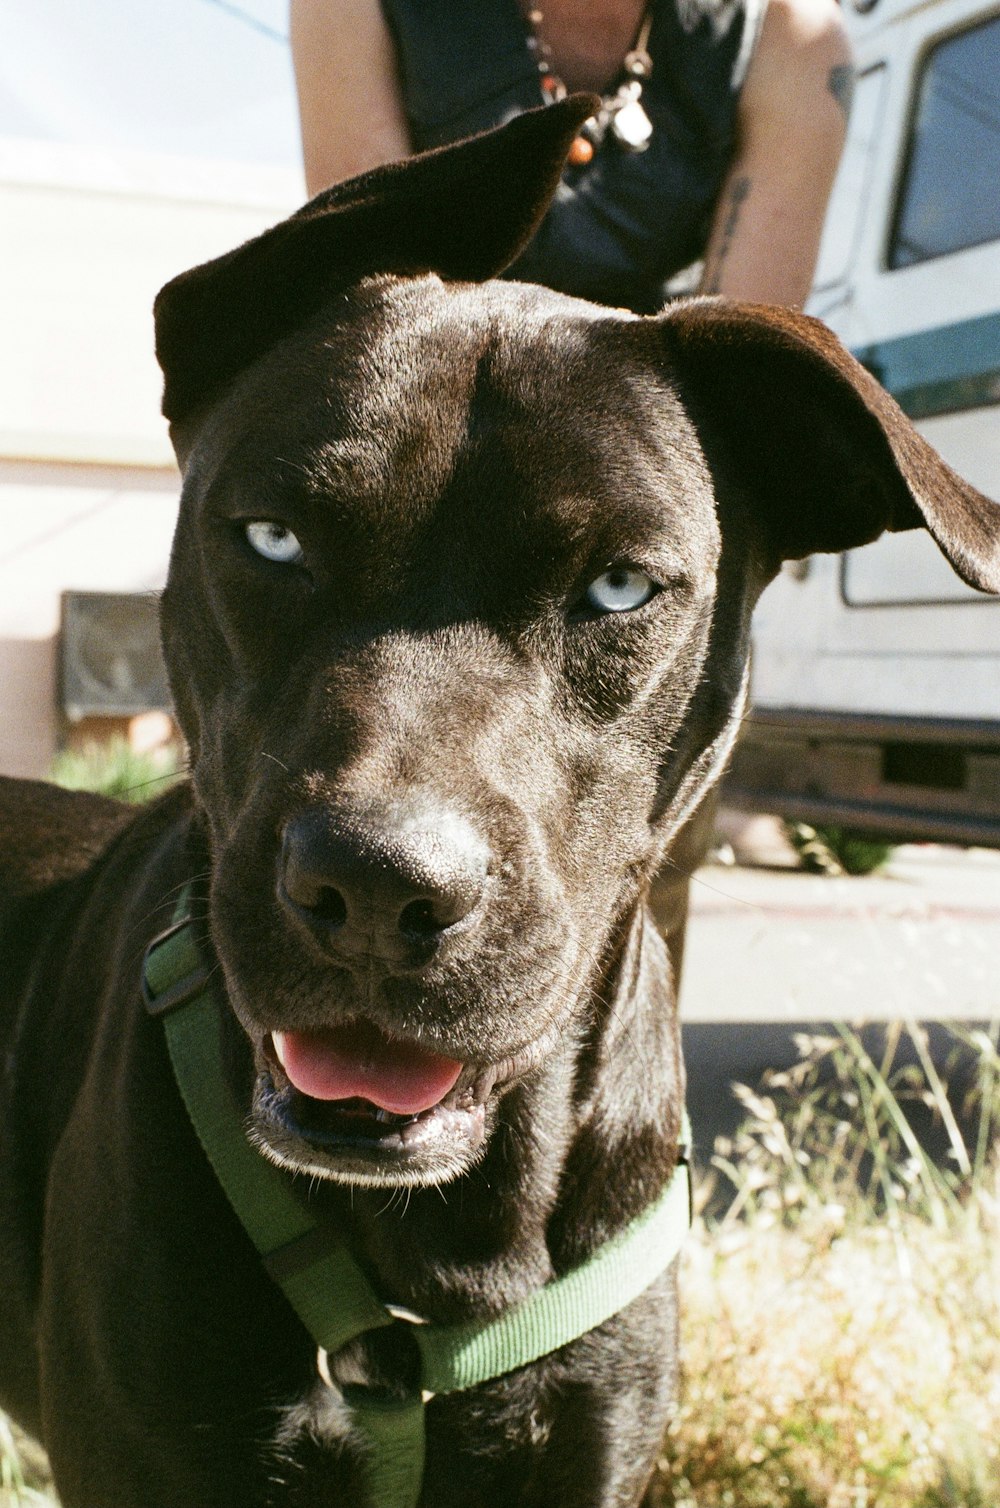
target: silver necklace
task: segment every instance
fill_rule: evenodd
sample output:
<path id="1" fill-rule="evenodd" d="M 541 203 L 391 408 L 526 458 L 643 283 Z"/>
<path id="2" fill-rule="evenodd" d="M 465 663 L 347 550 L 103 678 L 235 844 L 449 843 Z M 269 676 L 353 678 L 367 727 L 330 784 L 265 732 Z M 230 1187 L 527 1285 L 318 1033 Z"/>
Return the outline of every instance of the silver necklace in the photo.
<path id="1" fill-rule="evenodd" d="M 607 136 L 622 150 L 632 153 L 642 152 L 648 147 L 653 131 L 653 125 L 642 103 L 643 87 L 652 74 L 653 64 L 648 49 L 652 21 L 651 4 L 644 15 L 632 49 L 627 53 L 622 66 L 622 81 L 614 92 L 603 96 L 599 110 L 586 121 L 570 149 L 568 161 L 574 166 L 584 166 L 591 161 L 597 148 Z M 548 105 L 567 96 L 567 88 L 553 66 L 551 50 L 543 33 L 544 13 L 536 4 L 525 11 L 529 30 L 527 42 L 537 64 L 543 101 Z"/>

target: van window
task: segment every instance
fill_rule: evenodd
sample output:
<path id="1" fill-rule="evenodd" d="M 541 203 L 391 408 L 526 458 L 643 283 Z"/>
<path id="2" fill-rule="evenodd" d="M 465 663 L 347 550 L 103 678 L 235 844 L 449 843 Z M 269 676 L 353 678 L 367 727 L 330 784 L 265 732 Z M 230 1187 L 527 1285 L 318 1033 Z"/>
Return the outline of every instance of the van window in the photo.
<path id="1" fill-rule="evenodd" d="M 1000 87 L 1000 16 L 939 43 L 926 57 L 919 81 L 906 165 L 889 252 L 889 267 L 900 268 L 1000 238 Z"/>

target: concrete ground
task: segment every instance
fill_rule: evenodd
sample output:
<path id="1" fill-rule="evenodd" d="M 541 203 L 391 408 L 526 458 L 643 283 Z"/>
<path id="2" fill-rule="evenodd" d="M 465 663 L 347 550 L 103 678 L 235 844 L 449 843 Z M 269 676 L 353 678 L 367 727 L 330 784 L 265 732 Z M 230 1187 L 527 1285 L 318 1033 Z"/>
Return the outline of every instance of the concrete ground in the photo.
<path id="1" fill-rule="evenodd" d="M 1000 1015 L 1000 852 L 915 844 L 897 849 L 885 872 L 865 877 L 831 877 L 778 868 L 708 865 L 694 879 L 681 1001 L 685 1021 L 783 1021 L 807 1019 L 966 1019 Z"/>
<path id="2" fill-rule="evenodd" d="M 904 1018 L 930 1024 L 933 1055 L 941 1062 L 955 1044 L 943 1023 L 988 1024 L 1000 1018 L 1000 852 L 919 844 L 898 848 L 885 872 L 867 877 L 826 877 L 793 870 L 777 824 L 762 818 L 738 865 L 708 864 L 699 871 L 692 886 L 690 920 L 681 994 L 689 1104 L 700 1156 L 710 1153 L 714 1135 L 732 1132 L 740 1115 L 729 1086 L 735 1080 L 756 1086 L 767 1067 L 786 1067 L 797 1060 L 796 1033 L 827 1030 L 831 1022 L 870 1023 L 866 1036 L 874 1048 L 887 1021 Z"/>

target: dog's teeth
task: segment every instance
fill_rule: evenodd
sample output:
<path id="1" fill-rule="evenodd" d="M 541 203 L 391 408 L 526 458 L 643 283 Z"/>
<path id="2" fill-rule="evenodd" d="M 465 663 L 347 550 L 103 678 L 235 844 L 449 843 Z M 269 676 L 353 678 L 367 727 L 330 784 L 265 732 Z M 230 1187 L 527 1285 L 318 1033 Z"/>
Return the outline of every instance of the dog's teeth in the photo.
<path id="1" fill-rule="evenodd" d="M 404 1126 L 412 1126 L 415 1120 L 419 1120 L 419 1116 L 400 1116 L 391 1110 L 385 1110 L 377 1104 L 373 1119 L 379 1120 L 385 1125 L 393 1125 L 399 1127 Z"/>
<path id="2" fill-rule="evenodd" d="M 420 1118 L 416 1115 L 402 1116 L 377 1106 L 374 1110 L 374 1119 L 378 1122 L 392 1124 L 398 1127 L 411 1124 Z"/>

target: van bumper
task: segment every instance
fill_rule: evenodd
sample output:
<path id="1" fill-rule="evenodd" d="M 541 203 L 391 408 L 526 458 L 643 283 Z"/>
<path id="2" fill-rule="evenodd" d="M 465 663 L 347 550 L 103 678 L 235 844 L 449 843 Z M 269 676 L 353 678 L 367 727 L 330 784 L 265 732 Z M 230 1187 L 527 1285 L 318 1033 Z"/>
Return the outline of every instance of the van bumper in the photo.
<path id="1" fill-rule="evenodd" d="M 812 823 L 832 823 L 905 841 L 937 841 L 1000 848 L 1000 721 L 964 721 L 755 706 L 748 717 L 723 787 L 723 801 L 740 809 L 762 811 Z"/>

